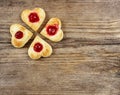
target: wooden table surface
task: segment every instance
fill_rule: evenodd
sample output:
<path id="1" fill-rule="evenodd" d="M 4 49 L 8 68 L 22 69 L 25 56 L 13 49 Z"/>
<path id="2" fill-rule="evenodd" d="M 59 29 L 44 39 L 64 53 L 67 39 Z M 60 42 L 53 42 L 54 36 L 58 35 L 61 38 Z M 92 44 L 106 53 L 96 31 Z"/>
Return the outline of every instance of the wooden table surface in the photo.
<path id="1" fill-rule="evenodd" d="M 0 0 L 0 61 L 0 95 L 120 95 L 120 0 Z M 64 38 L 61 42 L 55 43 L 50 41 L 45 38 L 42 38 L 52 45 L 53 49 L 53 54 L 48 58 L 42 58 L 39 60 L 33 60 L 28 57 L 27 52 L 29 46 L 33 39 L 30 40 L 23 48 L 19 49 L 14 48 L 11 44 L 10 39 L 11 41 L 11 36 L 9 32 L 9 28 L 11 24 L 18 23 L 23 25 L 30 29 L 28 26 L 21 21 L 20 16 L 21 12 L 25 9 L 31 9 L 35 7 L 39 7 L 43 8 L 46 12 L 47 17 L 44 23 L 45 24 L 50 18 L 55 17 L 59 17 L 62 22 L 62 28 L 64 32 Z"/>

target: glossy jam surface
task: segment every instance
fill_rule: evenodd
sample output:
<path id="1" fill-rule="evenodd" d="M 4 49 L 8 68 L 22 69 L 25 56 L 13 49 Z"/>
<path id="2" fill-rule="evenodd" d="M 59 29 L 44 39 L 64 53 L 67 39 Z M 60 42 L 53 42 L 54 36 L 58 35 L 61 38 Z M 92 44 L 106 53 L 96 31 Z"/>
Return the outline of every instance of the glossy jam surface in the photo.
<path id="1" fill-rule="evenodd" d="M 48 34 L 51 36 L 55 35 L 57 33 L 58 29 L 58 25 L 49 25 L 49 27 L 48 25 L 46 29 L 47 33 Z"/>
<path id="2" fill-rule="evenodd" d="M 17 31 L 15 35 L 15 36 L 17 39 L 21 39 L 23 36 L 23 32 L 21 31 Z"/>
<path id="3" fill-rule="evenodd" d="M 43 47 L 43 45 L 41 43 L 37 42 L 34 46 L 34 51 L 38 52 L 42 51 Z"/>
<path id="4" fill-rule="evenodd" d="M 34 12 L 32 13 L 30 13 L 29 16 L 29 21 L 33 23 L 38 22 L 40 20 L 38 14 Z"/>

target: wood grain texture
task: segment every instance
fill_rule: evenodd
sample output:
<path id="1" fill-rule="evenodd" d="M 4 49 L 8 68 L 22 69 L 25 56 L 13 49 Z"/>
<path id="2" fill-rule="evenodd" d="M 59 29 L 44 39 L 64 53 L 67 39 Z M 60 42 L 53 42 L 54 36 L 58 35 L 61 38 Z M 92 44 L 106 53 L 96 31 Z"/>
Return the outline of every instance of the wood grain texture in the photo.
<path id="1" fill-rule="evenodd" d="M 0 95 L 120 95 L 120 5 L 120 0 L 0 0 L 0 8 L 1 12 L 0 17 Z M 43 25 L 52 17 L 59 17 L 62 21 L 62 28 L 65 34 L 64 39 L 58 43 L 54 43 L 44 38 L 47 42 L 51 44 L 53 48 L 53 54 L 48 58 L 43 58 L 35 61 L 30 59 L 27 54 L 28 47 L 33 39 L 32 39 L 26 44 L 24 48 L 20 49 L 16 49 L 11 45 L 10 40 L 11 34 L 10 36 L 9 29 L 10 25 L 14 23 L 18 23 L 23 25 L 30 29 L 30 28 L 21 21 L 20 17 L 20 13 L 25 9 L 31 9 L 35 7 L 40 7 L 46 10 L 47 17 Z M 44 27 L 42 26 L 39 31 Z"/>

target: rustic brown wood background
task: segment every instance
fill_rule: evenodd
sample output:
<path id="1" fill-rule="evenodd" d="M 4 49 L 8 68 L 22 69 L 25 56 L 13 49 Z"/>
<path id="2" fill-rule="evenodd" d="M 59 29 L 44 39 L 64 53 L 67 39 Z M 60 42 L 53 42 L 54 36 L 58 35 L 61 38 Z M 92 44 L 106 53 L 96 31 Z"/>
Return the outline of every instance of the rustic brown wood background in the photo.
<path id="1" fill-rule="evenodd" d="M 120 0 L 0 0 L 0 95 L 120 95 Z M 47 15 L 46 20 L 44 24 L 52 17 L 59 17 L 62 21 L 63 26 L 62 27 L 65 35 L 63 40 L 58 43 L 54 43 L 44 38 L 46 41 L 52 45 L 54 51 L 52 55 L 48 58 L 42 58 L 36 61 L 32 60 L 28 57 L 27 52 L 29 46 L 32 40 L 22 49 L 17 49 L 12 46 L 10 40 L 11 36 L 9 32 L 9 28 L 11 24 L 15 23 L 19 23 L 29 28 L 29 27 L 20 20 L 20 13 L 25 9 L 31 9 L 35 7 L 40 7 L 45 9 Z"/>

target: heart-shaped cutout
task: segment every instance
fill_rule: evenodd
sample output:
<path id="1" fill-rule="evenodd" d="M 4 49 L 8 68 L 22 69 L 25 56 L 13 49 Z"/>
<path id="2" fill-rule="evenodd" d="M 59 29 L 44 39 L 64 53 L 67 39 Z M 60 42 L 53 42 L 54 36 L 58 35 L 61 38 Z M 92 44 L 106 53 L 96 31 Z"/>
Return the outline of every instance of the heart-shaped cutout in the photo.
<path id="1" fill-rule="evenodd" d="M 32 32 L 31 32 L 23 26 L 19 24 L 14 24 L 10 26 L 10 32 L 12 36 L 11 41 L 12 45 L 15 47 L 20 48 L 24 46 L 28 41 L 28 39 L 29 41 L 33 34 Z"/>
<path id="2" fill-rule="evenodd" d="M 63 32 L 61 28 L 61 23 L 60 19 L 56 18 L 51 18 L 43 29 L 40 33 L 40 34 L 44 36 L 50 40 L 56 42 L 61 41 L 63 38 Z"/>
<path id="3" fill-rule="evenodd" d="M 47 57 L 51 55 L 52 53 L 52 47 L 46 42 L 38 36 L 36 36 L 29 48 L 28 51 L 28 56 L 29 54 L 30 58 L 35 59 L 39 59 L 41 57 Z"/>
<path id="4" fill-rule="evenodd" d="M 41 8 L 35 8 L 32 10 L 27 10 L 29 9 L 24 10 L 21 14 L 21 18 L 23 21 L 24 22 L 35 31 L 37 31 L 43 22 L 45 18 L 45 11 Z"/>

